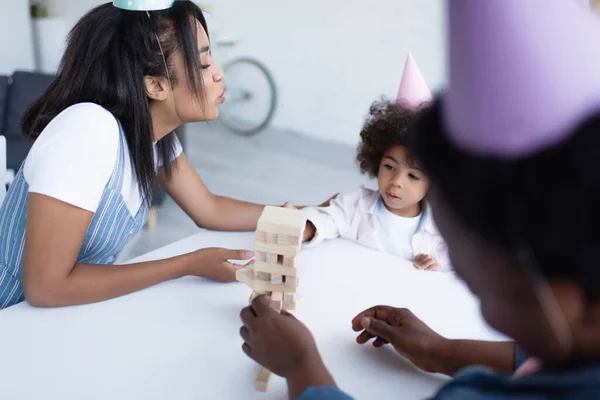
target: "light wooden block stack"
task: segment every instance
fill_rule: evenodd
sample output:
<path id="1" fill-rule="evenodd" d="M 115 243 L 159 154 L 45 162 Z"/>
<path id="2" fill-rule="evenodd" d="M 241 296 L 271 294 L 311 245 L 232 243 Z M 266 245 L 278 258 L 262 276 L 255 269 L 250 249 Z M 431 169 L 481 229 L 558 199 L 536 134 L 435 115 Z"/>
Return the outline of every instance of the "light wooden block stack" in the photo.
<path id="1" fill-rule="evenodd" d="M 271 296 L 273 308 L 278 311 L 284 310 L 295 315 L 296 307 L 296 289 L 298 285 L 298 278 L 296 258 L 300 249 L 306 222 L 305 214 L 298 210 L 266 206 L 258 222 L 255 240 L 255 260 L 242 269 L 237 271 L 237 280 L 251 287 L 253 291 L 250 297 L 250 302 L 260 294 L 267 294 Z M 271 372 L 263 367 L 256 378 L 256 390 L 266 392 Z"/>

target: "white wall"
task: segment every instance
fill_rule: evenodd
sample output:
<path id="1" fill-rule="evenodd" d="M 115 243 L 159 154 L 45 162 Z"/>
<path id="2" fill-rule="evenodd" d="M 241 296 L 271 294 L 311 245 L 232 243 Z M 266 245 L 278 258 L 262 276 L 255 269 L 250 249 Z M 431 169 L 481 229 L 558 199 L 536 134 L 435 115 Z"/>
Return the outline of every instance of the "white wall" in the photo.
<path id="1" fill-rule="evenodd" d="M 32 35 L 32 31 L 28 0 L 3 0 L 0 10 L 0 74 L 9 75 L 18 69 L 27 70 L 33 70 L 35 66 Z"/>
<path id="2" fill-rule="evenodd" d="M 358 132 L 371 102 L 383 95 L 394 97 L 398 87 L 407 51 L 412 51 L 432 90 L 438 90 L 445 81 L 444 0 L 304 0 L 300 1 L 280 0 L 212 0 L 209 21 L 209 31 L 239 40 L 235 55 L 251 55 L 261 60 L 270 68 L 278 85 L 280 100 L 274 125 L 325 139 L 354 145 L 358 139 Z M 103 2 L 96 0 L 47 0 L 50 15 L 78 18 L 86 11 Z"/>

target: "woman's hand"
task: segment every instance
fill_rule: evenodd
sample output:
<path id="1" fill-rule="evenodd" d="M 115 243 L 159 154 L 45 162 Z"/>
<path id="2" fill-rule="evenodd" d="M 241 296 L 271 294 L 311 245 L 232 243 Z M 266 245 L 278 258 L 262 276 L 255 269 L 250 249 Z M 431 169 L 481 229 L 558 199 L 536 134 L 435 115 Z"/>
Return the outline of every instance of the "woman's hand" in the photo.
<path id="1" fill-rule="evenodd" d="M 253 252 L 246 250 L 232 250 L 221 248 L 205 248 L 186 255 L 187 259 L 186 261 L 187 267 L 186 271 L 187 275 L 197 276 L 221 282 L 232 282 L 236 281 L 236 271 L 244 266 L 234 264 L 229 260 L 250 260 L 253 256 Z"/>

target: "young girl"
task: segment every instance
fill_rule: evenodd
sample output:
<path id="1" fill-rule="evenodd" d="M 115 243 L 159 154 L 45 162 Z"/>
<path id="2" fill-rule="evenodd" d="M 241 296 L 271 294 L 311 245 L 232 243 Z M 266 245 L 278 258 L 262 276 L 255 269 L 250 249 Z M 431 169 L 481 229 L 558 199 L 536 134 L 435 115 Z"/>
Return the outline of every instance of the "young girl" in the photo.
<path id="1" fill-rule="evenodd" d="M 596 74 L 600 67 L 600 50 L 586 38 L 600 36 L 598 20 L 577 1 L 557 0 L 541 15 L 539 11 L 546 1 L 467 0 L 448 2 L 450 37 L 450 88 L 417 123 L 417 156 L 432 178 L 430 199 L 440 230 L 446 239 L 456 271 L 480 299 L 483 315 L 489 324 L 519 343 L 513 360 L 520 371 L 511 374 L 480 367 L 465 369 L 431 398 L 437 400 L 494 399 L 579 400 L 600 399 L 600 235 L 597 228 L 600 212 L 600 85 Z M 258 297 L 252 307 L 242 310 L 244 351 L 269 369 L 287 378 L 291 399 L 349 399 L 336 386 L 320 358 L 309 330 L 292 316 L 269 310 L 267 297 Z M 413 352 L 417 335 L 406 336 L 408 311 L 389 307 L 373 307 L 352 320 L 360 344 L 375 338 L 376 348 L 390 342 L 397 351 L 429 370 L 431 365 Z M 511 346 L 479 343 L 480 360 L 509 351 Z M 437 349 L 430 347 L 421 353 L 435 357 Z M 377 385 L 373 385 L 373 398 L 377 398 Z"/>
<path id="2" fill-rule="evenodd" d="M 435 226 L 429 207 L 424 199 L 429 187 L 429 179 L 416 162 L 408 149 L 413 134 L 411 126 L 421 109 L 431 101 L 431 94 L 411 54 L 407 59 L 396 103 L 376 102 L 371 106 L 370 115 L 361 132 L 361 141 L 357 158 L 362 172 L 378 180 L 378 190 L 374 191 L 363 187 L 341 193 L 333 199 L 327 207 L 305 209 L 309 221 L 304 238 L 308 246 L 315 245 L 326 239 L 342 238 L 354 241 L 379 251 L 388 253 L 413 262 L 418 269 L 434 271 L 449 270 L 450 266 L 445 245 Z"/>
<path id="3" fill-rule="evenodd" d="M 123 247 L 143 226 L 147 217 L 155 182 L 159 183 L 174 200 L 199 226 L 216 230 L 254 230 L 263 206 L 217 196 L 208 190 L 187 159 L 173 131 L 183 123 L 216 119 L 219 114 L 218 106 L 226 99 L 223 72 L 211 57 L 207 26 L 201 10 L 192 1 L 154 0 L 116 0 L 96 8 L 83 17 L 71 32 L 57 78 L 49 88 L 24 114 L 22 122 L 23 134 L 35 142 L 0 208 L 0 310 L 27 299 L 31 305 L 53 307 L 95 302 L 127 294 L 167 280 L 188 274 L 227 282 L 235 280 L 235 269 L 227 260 L 252 258 L 251 252 L 216 249 L 206 249 L 165 260 L 106 268 L 116 260 Z"/>

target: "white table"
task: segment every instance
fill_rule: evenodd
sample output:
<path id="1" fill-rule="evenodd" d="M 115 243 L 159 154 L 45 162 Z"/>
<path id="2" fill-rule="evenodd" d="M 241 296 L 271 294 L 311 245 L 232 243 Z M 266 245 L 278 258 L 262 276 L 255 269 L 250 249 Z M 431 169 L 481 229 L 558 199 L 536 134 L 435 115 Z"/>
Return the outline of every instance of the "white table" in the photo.
<path id="1" fill-rule="evenodd" d="M 282 399 L 286 390 L 282 378 L 273 377 L 267 395 L 254 392 L 254 381 L 258 368 L 240 349 L 242 342 L 238 335 L 240 309 L 246 305 L 251 290 L 241 283 L 221 284 L 190 277 L 159 285 L 128 296 L 92 305 L 55 309 L 35 309 L 23 303 L 0 312 L 0 397 L 7 399 L 87 400 L 98 399 L 177 399 Z M 380 349 L 356 345 L 350 322 L 356 313 L 377 303 L 409 307 L 434 329 L 446 336 L 498 340 L 503 338 L 482 323 L 476 300 L 452 274 L 415 271 L 409 263 L 344 241 L 334 241 L 304 252 L 299 257 L 300 276 L 298 316 L 312 329 L 326 363 L 343 389 L 361 399 L 421 399 L 430 395 L 446 380 L 442 376 L 421 373 L 388 348 Z M 253 238 L 251 234 L 203 232 L 141 257 L 135 261 L 162 258 L 209 246 L 251 249 Z"/>

